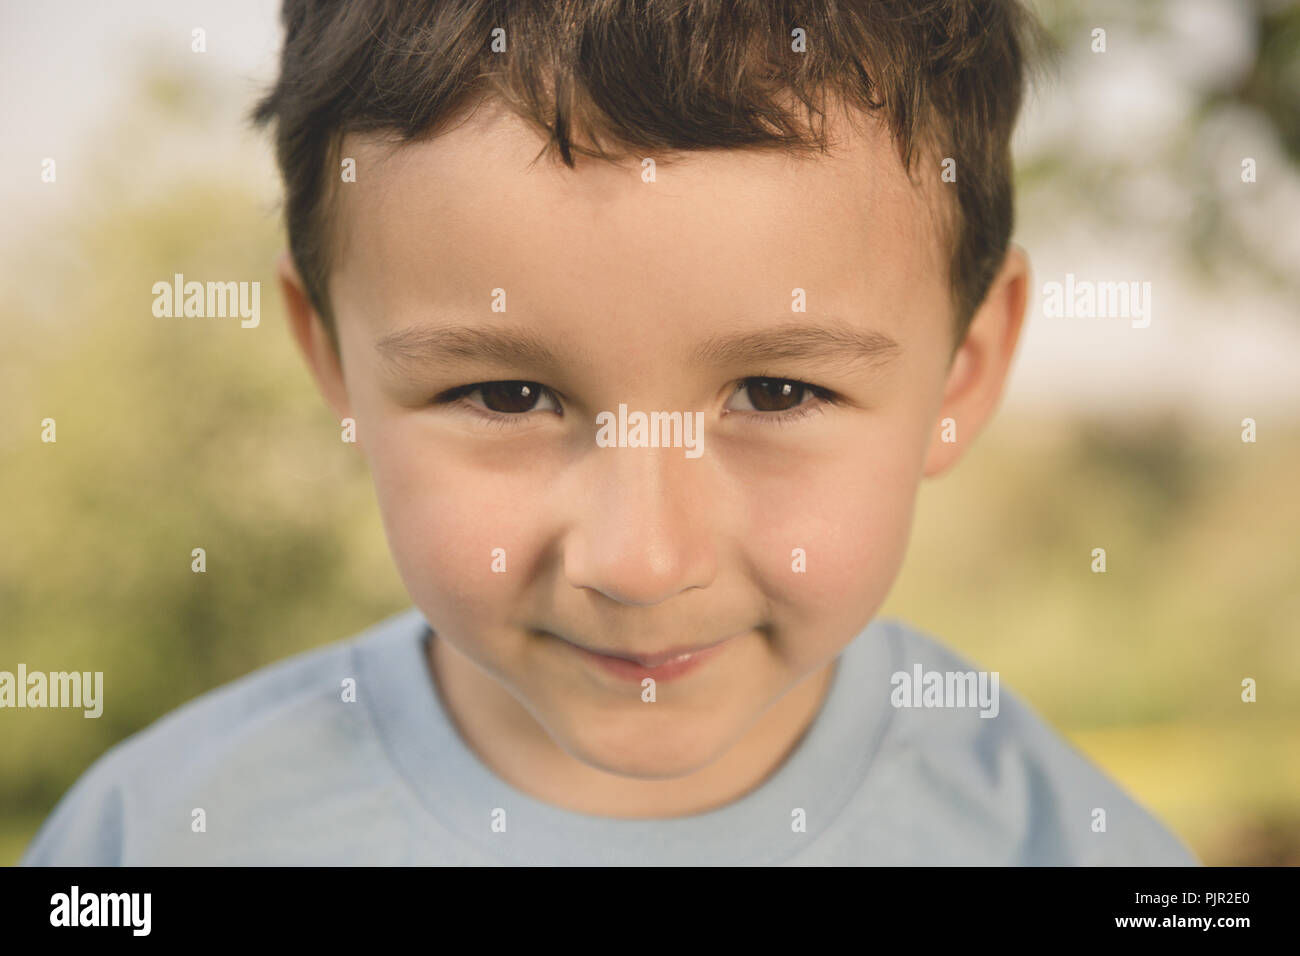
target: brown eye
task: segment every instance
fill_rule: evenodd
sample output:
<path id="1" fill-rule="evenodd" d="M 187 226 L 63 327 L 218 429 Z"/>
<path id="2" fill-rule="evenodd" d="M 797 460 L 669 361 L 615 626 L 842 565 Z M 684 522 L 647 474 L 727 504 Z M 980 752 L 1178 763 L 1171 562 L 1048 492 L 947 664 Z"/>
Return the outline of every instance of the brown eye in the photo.
<path id="1" fill-rule="evenodd" d="M 744 385 L 745 393 L 755 411 L 770 412 L 787 411 L 800 405 L 808 388 L 800 382 L 781 379 L 748 379 Z"/>
<path id="2" fill-rule="evenodd" d="M 533 410 L 543 393 L 543 388 L 536 383 L 517 381 L 485 383 L 478 388 L 482 396 L 484 406 L 491 411 L 502 413 L 523 413 Z"/>

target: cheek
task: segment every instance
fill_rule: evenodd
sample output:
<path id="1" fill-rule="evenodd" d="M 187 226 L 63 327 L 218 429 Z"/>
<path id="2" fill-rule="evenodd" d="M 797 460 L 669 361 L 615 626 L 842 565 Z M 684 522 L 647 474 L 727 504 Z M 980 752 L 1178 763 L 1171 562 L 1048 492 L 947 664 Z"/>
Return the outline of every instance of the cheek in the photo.
<path id="1" fill-rule="evenodd" d="M 789 626 L 813 626 L 828 642 L 860 629 L 884 602 L 900 568 L 906 551 L 920 472 L 920 440 L 905 432 L 864 436 L 850 445 L 853 449 L 806 464 L 798 479 L 750 486 L 749 511 L 754 548 L 749 554 L 763 580 L 764 590 L 780 605 Z M 870 449 L 890 449 L 888 454 L 873 453 Z"/>
<path id="2" fill-rule="evenodd" d="M 450 630 L 499 617 L 506 603 L 501 599 L 527 579 L 525 537 L 530 527 L 527 517 L 537 506 L 518 482 L 462 465 L 426 437 L 408 433 L 420 430 L 391 425 L 376 436 L 369 462 L 387 538 L 400 574 L 413 599 L 430 618 L 430 624 Z"/>

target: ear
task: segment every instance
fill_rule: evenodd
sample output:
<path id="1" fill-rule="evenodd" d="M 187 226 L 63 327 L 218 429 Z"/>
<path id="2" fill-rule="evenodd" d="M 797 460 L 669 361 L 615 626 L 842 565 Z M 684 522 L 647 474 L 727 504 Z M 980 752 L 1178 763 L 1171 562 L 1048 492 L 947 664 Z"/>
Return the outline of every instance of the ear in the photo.
<path id="1" fill-rule="evenodd" d="M 339 421 L 351 416 L 349 399 L 340 359 L 319 315 L 311 303 L 305 287 L 289 253 L 284 251 L 277 259 L 276 272 L 285 302 L 290 329 L 321 393 Z"/>
<path id="2" fill-rule="evenodd" d="M 956 463 L 994 412 L 1001 395 L 1018 342 L 1026 309 L 1029 284 L 1029 264 L 1024 250 L 1012 243 L 983 301 L 972 318 L 968 331 L 951 364 L 932 441 L 926 457 L 924 476 L 938 476 Z M 953 419 L 951 431 L 944 427 L 944 419 Z M 955 441 L 943 441 L 945 435 L 952 438 L 955 431 Z"/>

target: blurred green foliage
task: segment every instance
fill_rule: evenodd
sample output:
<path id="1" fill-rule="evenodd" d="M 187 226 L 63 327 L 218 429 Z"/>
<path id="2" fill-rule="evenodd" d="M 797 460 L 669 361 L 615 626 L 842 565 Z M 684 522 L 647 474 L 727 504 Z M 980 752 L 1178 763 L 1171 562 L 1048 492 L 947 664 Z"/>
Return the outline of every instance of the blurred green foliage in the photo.
<path id="1" fill-rule="evenodd" d="M 1294 246 L 1275 233 L 1288 227 L 1278 210 L 1294 210 L 1297 169 L 1300 164 L 1300 3 L 1295 0 L 1240 0 L 1234 3 L 1187 3 L 1182 0 L 1030 0 L 1052 38 L 1035 57 L 1034 98 L 1062 97 L 1069 105 L 1071 123 L 1031 153 L 1017 154 L 1016 198 L 1024 219 L 1050 225 L 1088 221 L 1095 228 L 1130 232 L 1147 227 L 1172 238 L 1186 270 L 1220 282 L 1245 274 L 1293 301 L 1300 300 L 1300 263 L 1294 262 Z M 1132 120 L 1110 115 L 1116 90 L 1098 79 L 1125 80 L 1136 102 L 1153 97 L 1151 75 L 1126 73 L 1135 63 L 1145 63 L 1177 89 L 1171 127 L 1155 139 L 1133 129 L 1139 145 L 1118 150 L 1089 148 L 1089 135 Z M 1198 69 L 1198 61 L 1216 44 L 1233 50 L 1235 28 L 1214 34 L 1224 21 L 1204 14 L 1215 9 L 1232 14 L 1226 18 L 1250 38 L 1239 70 Z M 1259 162 L 1258 181 L 1245 188 L 1239 177 L 1241 160 L 1248 155 Z M 1100 27 L 1110 34 L 1107 54 L 1091 52 L 1091 31 Z M 1153 175 L 1158 189 L 1172 205 L 1151 201 Z M 1196 76 L 1196 88 L 1180 87 L 1175 77 Z M 1200 46 L 1188 49 L 1189 30 L 1200 33 Z"/>

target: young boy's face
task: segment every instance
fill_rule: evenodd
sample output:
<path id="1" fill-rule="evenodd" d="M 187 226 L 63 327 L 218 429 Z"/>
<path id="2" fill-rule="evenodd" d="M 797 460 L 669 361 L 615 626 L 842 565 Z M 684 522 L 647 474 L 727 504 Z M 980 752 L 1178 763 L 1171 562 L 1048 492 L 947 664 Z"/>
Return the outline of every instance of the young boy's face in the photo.
<path id="1" fill-rule="evenodd" d="M 715 762 L 737 744 L 759 749 L 793 730 L 771 715 L 806 721 L 815 713 L 835 657 L 878 611 L 900 569 L 921 476 L 944 470 L 959 455 L 996 403 L 1023 312 L 1024 264 L 1017 252 L 1008 259 L 969 336 L 950 367 L 954 347 L 938 163 L 910 183 L 884 131 L 840 129 L 843 145 L 828 157 L 794 158 L 781 152 L 707 151 L 661 160 L 650 183 L 637 160 L 620 165 L 579 158 L 576 171 L 543 159 L 528 168 L 543 141 L 509 113 L 486 106 L 466 123 L 423 144 L 395 148 L 349 136 L 342 154 L 356 159 L 356 182 L 343 184 L 337 227 L 344 243 L 329 285 L 338 320 L 341 373 L 289 277 L 294 328 L 337 415 L 356 420 L 394 558 L 414 601 L 443 644 L 435 655 L 462 684 L 445 692 L 470 739 L 515 726 L 520 741 L 537 740 L 539 724 L 555 746 L 595 771 L 643 778 L 683 777 Z M 603 447 L 597 443 L 597 414 L 677 412 L 703 421 L 696 454 L 685 447 Z M 686 668 L 655 667 L 652 658 L 685 648 L 717 646 Z M 641 660 L 621 668 L 579 649 Z M 942 442 L 940 420 L 952 416 L 958 442 Z M 773 704 L 809 698 L 802 717 Z"/>

